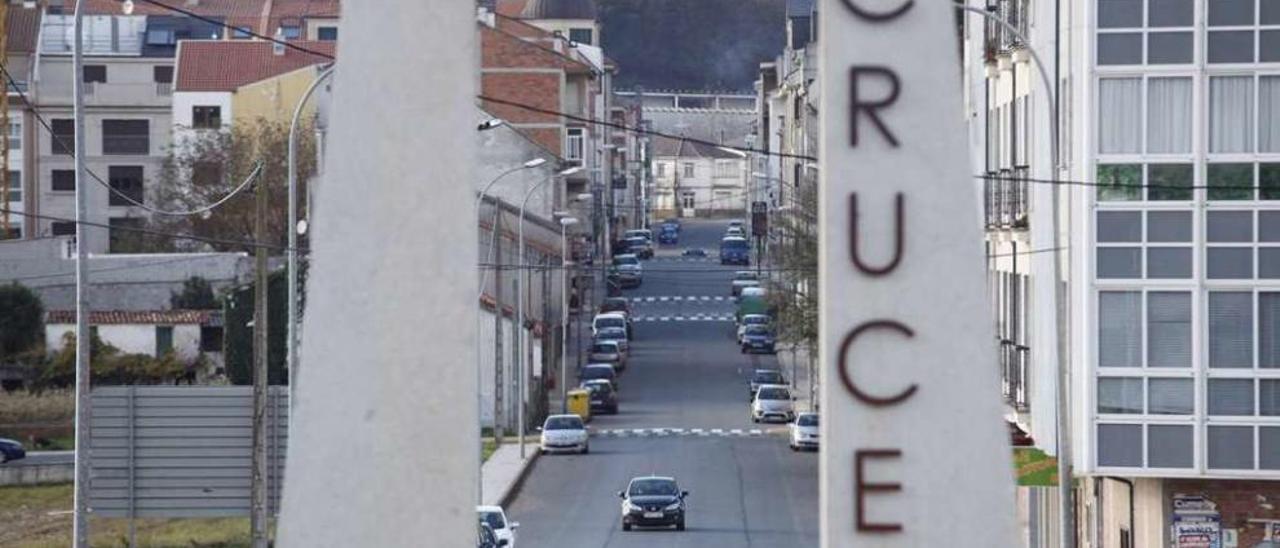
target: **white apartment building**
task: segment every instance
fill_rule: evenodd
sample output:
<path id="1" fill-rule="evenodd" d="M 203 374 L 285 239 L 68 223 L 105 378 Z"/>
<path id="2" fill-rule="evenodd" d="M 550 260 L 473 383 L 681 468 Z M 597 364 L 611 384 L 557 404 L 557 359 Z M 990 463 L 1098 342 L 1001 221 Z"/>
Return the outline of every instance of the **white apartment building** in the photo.
<path id="1" fill-rule="evenodd" d="M 654 144 L 652 172 L 654 179 L 653 213 L 656 218 L 669 217 L 742 216 L 747 209 L 746 178 L 748 164 L 746 154 L 732 149 L 718 147 L 695 141 L 658 137 L 653 140 Z"/>
<path id="2" fill-rule="evenodd" d="M 1280 537 L 1280 415 L 1280 25 L 1280 0 L 1014 0 L 995 4 L 995 12 L 1027 32 L 1029 44 L 967 15 L 967 84 L 976 168 L 981 173 L 996 307 L 1002 345 L 1015 348 L 1001 356 L 1007 386 L 1016 385 L 1024 399 L 1011 398 L 1010 412 L 1030 432 L 1036 446 L 1056 454 L 1053 254 L 1064 259 L 1073 452 L 1077 480 L 1076 503 L 1080 546 L 1251 546 Z M 1023 491 L 1026 544 L 1054 546 L 1053 488 Z M 1062 184 L 1053 184 L 1049 158 L 1051 112 L 1029 47 L 1039 53 L 1061 91 Z M 1053 241 L 1053 188 L 1060 190 L 1062 242 Z"/>

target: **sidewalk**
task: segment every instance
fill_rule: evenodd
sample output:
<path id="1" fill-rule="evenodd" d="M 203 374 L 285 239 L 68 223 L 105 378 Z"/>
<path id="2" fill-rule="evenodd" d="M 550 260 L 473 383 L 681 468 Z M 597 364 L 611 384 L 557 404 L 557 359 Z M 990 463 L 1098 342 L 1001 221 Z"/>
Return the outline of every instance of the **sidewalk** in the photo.
<path id="1" fill-rule="evenodd" d="M 482 500 L 484 505 L 506 506 L 516 495 L 533 463 L 539 455 L 537 442 L 525 442 L 526 455 L 523 461 L 520 457 L 519 445 L 515 443 L 503 443 L 482 465 Z"/>
<path id="2" fill-rule="evenodd" d="M 785 376 L 790 380 L 794 395 L 798 398 L 795 407 L 798 412 L 812 411 L 809 397 L 811 388 L 808 367 L 808 350 L 801 346 L 795 353 L 793 362 L 790 347 L 779 347 L 777 355 L 779 367 Z M 819 399 L 817 406 L 821 407 L 820 396 L 815 390 L 815 399 Z M 821 389 L 819 380 L 817 391 Z"/>

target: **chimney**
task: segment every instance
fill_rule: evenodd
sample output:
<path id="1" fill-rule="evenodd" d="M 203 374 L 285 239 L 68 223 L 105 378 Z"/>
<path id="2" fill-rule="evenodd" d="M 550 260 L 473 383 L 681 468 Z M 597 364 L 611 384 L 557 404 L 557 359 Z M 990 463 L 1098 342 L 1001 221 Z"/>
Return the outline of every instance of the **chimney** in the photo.
<path id="1" fill-rule="evenodd" d="M 283 56 L 285 53 L 285 46 L 282 42 L 285 40 L 282 28 L 277 28 L 274 38 L 278 41 L 272 43 L 273 54 L 277 56 Z"/>

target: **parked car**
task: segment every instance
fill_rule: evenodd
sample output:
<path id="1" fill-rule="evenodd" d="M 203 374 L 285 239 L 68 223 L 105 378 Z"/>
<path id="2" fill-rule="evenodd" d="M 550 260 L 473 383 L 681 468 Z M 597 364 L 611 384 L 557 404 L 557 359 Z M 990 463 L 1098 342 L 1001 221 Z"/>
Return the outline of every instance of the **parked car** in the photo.
<path id="1" fill-rule="evenodd" d="M 641 259 L 648 259 L 653 257 L 654 253 L 651 241 L 642 237 L 630 237 L 625 240 L 628 254 L 634 254 Z"/>
<path id="2" fill-rule="evenodd" d="M 688 491 L 681 490 L 675 479 L 670 477 L 649 476 L 632 478 L 629 482 L 626 490 L 617 492 L 621 499 L 622 529 L 627 532 L 634 526 L 674 526 L 678 530 L 685 530 L 686 514 L 685 500 L 689 495 Z"/>
<path id="3" fill-rule="evenodd" d="M 602 363 L 604 364 L 589 364 L 584 366 L 579 373 L 579 382 L 584 383 L 591 380 L 604 380 L 610 382 L 616 392 L 618 388 L 617 373 L 612 364 Z"/>
<path id="4" fill-rule="evenodd" d="M 477 510 L 478 516 L 481 522 L 490 526 L 493 532 L 499 546 L 515 547 L 515 529 L 519 528 L 519 523 L 509 521 L 506 516 L 504 510 L 499 506 L 477 506 Z"/>
<path id="5" fill-rule="evenodd" d="M 586 389 L 590 392 L 590 397 L 589 401 L 591 410 L 594 414 L 597 410 L 611 414 L 618 414 L 618 404 L 617 393 L 613 388 L 613 384 L 606 380 L 590 380 L 582 383 L 582 387 Z"/>
<path id="6" fill-rule="evenodd" d="M 733 237 L 740 238 L 745 238 L 745 232 L 741 226 L 730 226 L 726 231 L 724 237 L 727 238 Z"/>
<path id="7" fill-rule="evenodd" d="M 540 449 L 543 454 L 568 451 L 584 454 L 589 453 L 589 436 L 581 416 L 572 414 L 547 416 L 541 429 Z"/>
<path id="8" fill-rule="evenodd" d="M 745 225 L 743 220 L 731 220 L 728 225 L 728 229 L 732 229 L 737 228 L 735 229 L 743 230 Z"/>
<path id="9" fill-rule="evenodd" d="M 630 302 L 627 298 L 617 297 L 610 297 L 603 300 L 599 308 L 599 313 L 621 312 L 630 318 L 632 312 Z"/>
<path id="10" fill-rule="evenodd" d="M 742 289 L 749 287 L 758 287 L 760 283 L 758 274 L 751 271 L 736 271 L 731 282 L 731 295 L 736 297 L 741 293 Z"/>
<path id="11" fill-rule="evenodd" d="M 681 221 L 677 218 L 667 218 L 662 221 L 662 225 L 666 226 L 667 225 L 671 225 L 675 226 L 678 231 L 682 229 Z"/>
<path id="12" fill-rule="evenodd" d="M 619 373 L 626 368 L 626 354 L 621 350 L 620 345 L 617 340 L 602 340 L 593 342 L 589 354 L 589 361 L 596 363 L 610 363 Z"/>
<path id="13" fill-rule="evenodd" d="M 652 242 L 653 238 L 653 232 L 648 229 L 631 229 L 624 232 L 624 238 L 628 239 L 638 237 L 644 238 L 647 242 Z"/>
<path id="14" fill-rule="evenodd" d="M 747 327 L 753 325 L 762 325 L 767 327 L 771 325 L 772 319 L 768 314 L 746 314 L 736 323 L 735 332 L 735 339 L 740 346 L 743 341 L 743 336 Z"/>
<path id="15" fill-rule="evenodd" d="M 4 438 L 0 438 L 0 463 L 23 459 L 27 456 L 25 449 L 21 443 L 15 440 Z"/>
<path id="16" fill-rule="evenodd" d="M 693 258 L 704 258 L 708 256 L 706 250 L 699 248 L 686 248 L 682 253 L 682 257 Z"/>
<path id="17" fill-rule="evenodd" d="M 788 387 L 780 385 L 763 385 L 755 393 L 750 409 L 752 421 L 758 423 L 762 421 L 791 422 L 795 417 L 793 398 Z"/>
<path id="18" fill-rule="evenodd" d="M 774 369 L 755 369 L 750 382 L 750 388 L 749 398 L 754 399 L 755 393 L 761 386 L 770 385 L 787 385 L 787 382 L 781 371 Z"/>
<path id="19" fill-rule="evenodd" d="M 483 522 L 478 522 L 478 531 L 477 548 L 497 548 L 501 546 L 497 540 L 496 535 L 491 526 Z"/>
<path id="20" fill-rule="evenodd" d="M 626 315 L 622 313 L 614 312 L 605 312 L 594 316 L 592 322 L 592 332 L 593 336 L 598 335 L 601 329 L 613 327 L 625 329 L 624 330 L 628 329 L 630 324 Z"/>
<path id="21" fill-rule="evenodd" d="M 739 237 L 725 237 L 721 242 L 720 247 L 719 258 L 722 265 L 732 264 L 745 265 L 750 265 L 750 260 L 749 243 L 745 238 Z"/>
<path id="22" fill-rule="evenodd" d="M 742 353 L 759 353 L 776 354 L 776 340 L 771 328 L 765 325 L 749 325 L 744 328 L 740 343 Z"/>
<path id="23" fill-rule="evenodd" d="M 593 340 L 600 341 L 610 340 L 618 342 L 623 353 L 629 355 L 629 338 L 625 328 L 613 327 L 603 327 Z"/>
<path id="24" fill-rule="evenodd" d="M 817 413 L 806 412 L 798 414 L 790 426 L 790 447 L 793 451 L 797 451 L 801 449 L 812 449 L 817 450 L 819 447 L 819 417 Z"/>
<path id="25" fill-rule="evenodd" d="M 642 284 L 643 268 L 638 257 L 633 254 L 622 254 L 614 257 L 613 262 L 613 266 L 610 272 L 611 276 L 615 278 L 619 286 L 623 288 L 631 288 L 638 287 Z"/>

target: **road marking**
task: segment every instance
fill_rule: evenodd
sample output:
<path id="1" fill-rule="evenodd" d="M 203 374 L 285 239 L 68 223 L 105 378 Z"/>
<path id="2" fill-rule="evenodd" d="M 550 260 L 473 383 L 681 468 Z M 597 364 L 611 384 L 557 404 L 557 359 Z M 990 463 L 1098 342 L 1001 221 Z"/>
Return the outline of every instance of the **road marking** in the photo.
<path id="1" fill-rule="evenodd" d="M 764 432 L 760 429 L 751 429 L 749 432 L 751 436 L 758 436 L 763 435 Z"/>
<path id="2" fill-rule="evenodd" d="M 733 429 L 730 431 L 731 435 L 739 436 L 743 434 L 743 430 L 739 429 Z"/>

